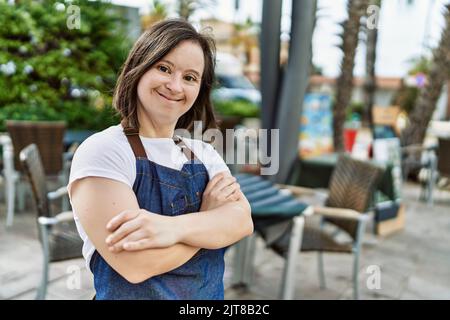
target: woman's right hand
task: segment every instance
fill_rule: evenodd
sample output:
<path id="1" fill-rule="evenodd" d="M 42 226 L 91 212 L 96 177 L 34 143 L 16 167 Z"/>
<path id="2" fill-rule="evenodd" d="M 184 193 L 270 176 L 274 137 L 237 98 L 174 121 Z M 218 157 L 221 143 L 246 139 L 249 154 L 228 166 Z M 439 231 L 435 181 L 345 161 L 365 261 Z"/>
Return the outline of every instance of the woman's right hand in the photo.
<path id="1" fill-rule="evenodd" d="M 239 200 L 241 196 L 240 185 L 236 182 L 236 178 L 232 176 L 227 172 L 220 172 L 213 177 L 209 182 L 206 187 L 202 197 L 202 202 L 201 206 L 200 211 L 205 211 L 214 209 L 228 202 L 235 201 Z"/>

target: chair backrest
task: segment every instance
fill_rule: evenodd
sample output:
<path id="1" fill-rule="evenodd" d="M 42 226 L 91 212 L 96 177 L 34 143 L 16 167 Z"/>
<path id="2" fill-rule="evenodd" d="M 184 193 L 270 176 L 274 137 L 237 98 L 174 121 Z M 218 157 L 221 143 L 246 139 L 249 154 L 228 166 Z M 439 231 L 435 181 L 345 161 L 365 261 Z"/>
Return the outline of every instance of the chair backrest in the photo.
<path id="1" fill-rule="evenodd" d="M 379 182 L 384 170 L 380 167 L 371 163 L 354 159 L 347 155 L 341 154 L 339 158 L 330 180 L 329 191 L 329 196 L 326 205 L 330 207 L 343 208 L 351 209 L 362 213 L 366 212 L 371 203 L 372 197 L 376 187 Z M 357 229 L 357 222 L 346 220 L 326 219 L 348 232 L 350 236 L 355 237 Z"/>
<path id="2" fill-rule="evenodd" d="M 15 170 L 22 171 L 19 159 L 19 152 L 24 148 L 30 144 L 35 143 L 39 149 L 42 156 L 42 162 L 44 169 L 45 175 L 55 175 L 59 174 L 63 167 L 63 154 L 64 150 L 63 141 L 66 125 L 65 121 L 28 121 L 6 120 L 6 127 L 11 138 L 14 150 Z"/>
<path id="3" fill-rule="evenodd" d="M 439 173 L 444 176 L 449 177 L 450 175 L 450 138 L 439 138 L 438 161 L 437 168 Z"/>
<path id="4" fill-rule="evenodd" d="M 30 182 L 32 190 L 34 200 L 36 204 L 38 212 L 38 216 L 50 216 L 49 203 L 47 197 L 48 190 L 47 189 L 46 178 L 44 170 L 41 159 L 39 150 L 36 144 L 29 145 L 20 152 L 20 160 L 23 167 L 24 171 Z"/>

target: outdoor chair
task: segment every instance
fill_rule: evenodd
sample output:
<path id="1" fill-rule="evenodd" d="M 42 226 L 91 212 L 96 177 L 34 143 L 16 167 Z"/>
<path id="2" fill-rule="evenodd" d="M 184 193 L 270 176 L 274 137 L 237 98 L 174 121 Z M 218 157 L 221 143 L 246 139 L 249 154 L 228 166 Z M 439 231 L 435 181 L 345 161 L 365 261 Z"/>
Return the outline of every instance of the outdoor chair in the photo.
<path id="1" fill-rule="evenodd" d="M 429 204 L 433 204 L 433 190 L 436 184 L 438 189 L 449 190 L 450 182 L 450 138 L 438 137 L 438 146 L 436 151 L 436 155 L 437 159 L 434 167 L 427 171 L 423 170 L 419 176 L 419 180 L 423 180 L 428 181 L 430 185 L 428 189 L 427 198 Z"/>
<path id="2" fill-rule="evenodd" d="M 36 144 L 31 144 L 20 152 L 20 160 L 26 175 L 31 185 L 32 192 L 37 211 L 37 218 L 39 238 L 43 249 L 43 266 L 41 282 L 37 292 L 36 299 L 45 299 L 48 281 L 49 263 L 82 257 L 82 247 L 83 243 L 77 231 L 72 212 L 67 210 L 53 216 L 51 208 L 51 201 L 67 195 L 67 190 L 65 186 L 53 192 L 47 192 L 46 178 L 39 150 Z"/>
<path id="3" fill-rule="evenodd" d="M 356 160 L 346 155 L 340 155 L 329 184 L 329 194 L 324 206 L 314 206 L 314 214 L 306 218 L 300 252 L 318 252 L 318 257 L 320 288 L 326 288 L 323 258 L 323 252 L 345 253 L 354 255 L 353 268 L 353 295 L 355 299 L 359 299 L 358 281 L 359 261 L 362 239 L 364 233 L 366 222 L 369 218 L 367 212 L 372 202 L 372 196 L 378 182 L 384 172 L 382 168 L 367 162 Z M 285 257 L 289 246 L 290 232 L 286 231 L 279 238 L 271 243 L 270 247 L 281 256 Z M 300 198 L 316 193 L 311 189 L 287 185 L 278 185 L 289 190 L 296 196 Z M 308 222 L 315 214 L 320 216 L 320 226 L 315 226 Z M 258 230 L 264 238 L 270 236 L 266 229 Z M 338 229 L 331 233 L 325 226 L 329 224 Z M 346 233 L 348 241 L 343 241 L 338 233 Z"/>
<path id="4" fill-rule="evenodd" d="M 17 188 L 19 210 L 25 209 L 25 191 L 24 186 L 20 183 L 22 170 L 19 159 L 19 152 L 31 143 L 35 143 L 41 152 L 44 171 L 46 176 L 51 177 L 55 177 L 60 185 L 66 185 L 68 181 L 68 173 L 70 166 L 71 153 L 64 153 L 63 141 L 66 125 L 64 121 L 26 121 L 6 120 L 6 127 L 9 134 L 9 149 L 12 146 L 11 158 L 4 159 L 4 172 L 6 183 L 5 189 L 7 202 L 7 226 L 12 225 L 15 207 L 16 191 L 16 186 Z M 63 200 L 64 209 L 68 210 L 69 204 L 67 200 Z"/>
<path id="5" fill-rule="evenodd" d="M 401 148 L 402 160 L 402 168 L 403 180 L 406 181 L 411 172 L 416 172 L 418 180 L 421 185 L 420 200 L 425 201 L 429 204 L 432 204 L 432 196 L 435 180 L 436 182 L 436 165 L 437 163 L 436 146 L 424 146 L 420 144 L 413 144 Z"/>

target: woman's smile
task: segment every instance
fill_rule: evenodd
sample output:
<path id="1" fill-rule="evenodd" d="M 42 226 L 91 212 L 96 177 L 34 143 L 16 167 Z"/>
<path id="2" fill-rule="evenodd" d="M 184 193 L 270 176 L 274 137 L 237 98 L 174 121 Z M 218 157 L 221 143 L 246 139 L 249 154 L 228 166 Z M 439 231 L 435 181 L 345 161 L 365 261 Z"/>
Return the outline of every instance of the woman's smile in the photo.
<path id="1" fill-rule="evenodd" d="M 184 99 L 177 99 L 174 97 L 170 97 L 169 95 L 165 94 L 162 93 L 157 90 L 154 91 L 162 98 L 162 99 L 171 103 L 174 103 L 182 101 Z"/>

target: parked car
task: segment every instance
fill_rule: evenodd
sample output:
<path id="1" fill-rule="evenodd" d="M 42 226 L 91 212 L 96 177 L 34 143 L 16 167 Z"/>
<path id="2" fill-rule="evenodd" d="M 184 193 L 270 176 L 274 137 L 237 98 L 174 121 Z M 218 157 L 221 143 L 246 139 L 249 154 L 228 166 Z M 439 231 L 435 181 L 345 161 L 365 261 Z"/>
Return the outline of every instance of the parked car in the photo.
<path id="1" fill-rule="evenodd" d="M 223 101 L 242 100 L 247 101 L 259 106 L 261 102 L 261 95 L 258 89 L 256 89 L 252 83 L 245 77 L 243 73 L 241 61 L 237 58 L 230 54 L 218 51 L 217 56 L 216 72 L 217 84 L 212 93 L 213 100 Z"/>
<path id="2" fill-rule="evenodd" d="M 259 106 L 261 102 L 261 95 L 259 90 L 255 88 L 251 82 L 243 75 L 225 74 L 216 74 L 218 85 L 213 91 L 213 99 L 222 100 L 245 100 L 253 103 Z"/>

